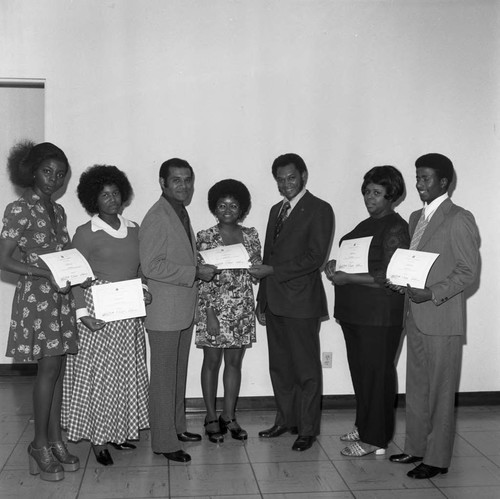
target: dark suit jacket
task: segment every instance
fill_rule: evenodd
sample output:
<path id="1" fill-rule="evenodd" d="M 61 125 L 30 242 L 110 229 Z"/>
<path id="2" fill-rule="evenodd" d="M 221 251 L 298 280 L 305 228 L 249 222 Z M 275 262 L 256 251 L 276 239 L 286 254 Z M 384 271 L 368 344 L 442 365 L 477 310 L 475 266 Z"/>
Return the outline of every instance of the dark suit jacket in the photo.
<path id="1" fill-rule="evenodd" d="M 290 213 L 281 230 L 279 237 L 273 242 L 274 230 L 282 201 L 271 208 L 265 240 L 263 263 L 274 267 L 274 274 L 263 279 L 259 287 L 257 302 L 263 312 L 268 305 L 275 315 L 294 318 L 313 318 L 328 315 L 326 298 L 321 276 L 321 268 L 326 260 L 332 239 L 334 226 L 333 211 L 330 205 L 307 191 Z"/>
<path id="2" fill-rule="evenodd" d="M 446 199 L 437 209 L 426 228 L 417 250 L 438 253 L 438 257 L 430 271 L 426 283 L 433 293 L 435 301 L 428 301 L 420 304 L 409 302 L 415 322 L 419 330 L 428 335 L 463 335 L 465 331 L 465 304 L 464 289 L 473 283 L 477 277 L 479 256 L 479 232 L 473 216 L 470 212 L 454 204 L 450 199 Z M 414 233 L 417 223 L 421 215 L 421 210 L 411 214 L 409 223 L 410 235 Z"/>

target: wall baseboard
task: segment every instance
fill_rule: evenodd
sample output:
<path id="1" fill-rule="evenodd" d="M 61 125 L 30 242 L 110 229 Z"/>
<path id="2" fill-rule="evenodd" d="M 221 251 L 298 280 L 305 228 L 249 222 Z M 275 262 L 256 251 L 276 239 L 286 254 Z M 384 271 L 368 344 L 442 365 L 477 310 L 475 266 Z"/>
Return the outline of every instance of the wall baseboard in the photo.
<path id="1" fill-rule="evenodd" d="M 495 405 L 500 405 L 500 391 L 489 391 L 487 392 L 479 391 L 477 392 L 461 392 L 456 394 L 456 405 L 461 407 L 468 406 Z M 240 397 L 238 401 L 238 410 L 241 411 L 275 410 L 274 396 L 258 396 L 256 397 Z M 0 364 L 0 380 L 4 382 L 7 381 L 1 377 L 35 376 L 37 371 L 37 363 L 27 363 L 25 364 Z M 351 409 L 355 408 L 355 400 L 354 395 L 324 395 L 322 399 L 322 405 L 324 410 L 339 409 Z M 190 413 L 205 412 L 204 402 L 202 398 L 186 398 L 186 411 Z M 405 407 L 405 394 L 398 394 L 395 405 L 397 407 Z M 217 402 L 218 408 L 222 409 L 222 399 L 218 397 Z"/>

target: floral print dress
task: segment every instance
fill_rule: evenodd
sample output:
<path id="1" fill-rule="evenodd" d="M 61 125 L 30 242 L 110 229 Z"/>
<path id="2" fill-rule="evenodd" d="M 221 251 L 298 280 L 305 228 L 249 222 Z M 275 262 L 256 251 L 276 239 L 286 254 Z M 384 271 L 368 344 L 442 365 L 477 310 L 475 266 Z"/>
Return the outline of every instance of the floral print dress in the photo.
<path id="1" fill-rule="evenodd" d="M 20 275 L 17 284 L 14 297 L 6 356 L 12 357 L 19 362 L 33 361 L 48 356 L 54 356 L 77 352 L 77 338 L 74 300 L 71 293 L 61 294 L 52 285 L 49 279 L 34 276 Z M 70 241 L 66 225 L 66 218 L 63 206 L 53 203 L 56 224 L 53 226 L 49 214 L 32 189 L 28 189 L 18 200 L 8 205 L 5 211 L 1 239 L 16 241 L 23 262 L 38 267 L 43 264 L 38 255 L 69 249 Z"/>
<path id="2" fill-rule="evenodd" d="M 224 270 L 209 282 L 200 282 L 198 306 L 199 310 L 199 319 L 197 323 L 195 343 L 199 347 L 230 348 L 238 348 L 249 346 L 256 341 L 255 326 L 255 306 L 253 293 L 252 282 L 256 282 L 245 269 Z M 218 227 L 214 226 L 197 234 L 197 251 L 210 249 L 224 245 Z M 258 256 L 258 263 L 261 263 L 261 246 L 256 228 L 241 227 L 243 235 L 243 243 L 251 258 Z M 220 326 L 220 335 L 212 335 L 208 333 L 207 326 L 206 307 L 213 306 L 219 320 Z"/>

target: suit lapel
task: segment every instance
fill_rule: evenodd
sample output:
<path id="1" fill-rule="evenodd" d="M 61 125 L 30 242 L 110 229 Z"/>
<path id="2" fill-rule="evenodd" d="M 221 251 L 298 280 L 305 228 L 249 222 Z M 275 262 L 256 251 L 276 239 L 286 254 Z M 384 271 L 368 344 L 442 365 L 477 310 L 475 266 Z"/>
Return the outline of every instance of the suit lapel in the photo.
<path id="1" fill-rule="evenodd" d="M 449 210 L 451 206 L 451 200 L 447 199 L 438 207 L 436 211 L 433 215 L 426 228 L 419 243 L 417 250 L 418 250 L 424 247 L 426 243 L 430 240 L 435 231 L 439 228 L 445 219 L 445 215 Z"/>
<path id="2" fill-rule="evenodd" d="M 307 191 L 302 198 L 298 202 L 294 207 L 290 214 L 284 223 L 277 241 L 283 240 L 287 233 L 293 230 L 296 225 L 298 220 L 305 208 L 304 204 L 307 204 L 307 198 L 309 194 Z M 273 231 L 276 224 L 277 217 L 280 210 L 278 210 L 274 222 Z"/>

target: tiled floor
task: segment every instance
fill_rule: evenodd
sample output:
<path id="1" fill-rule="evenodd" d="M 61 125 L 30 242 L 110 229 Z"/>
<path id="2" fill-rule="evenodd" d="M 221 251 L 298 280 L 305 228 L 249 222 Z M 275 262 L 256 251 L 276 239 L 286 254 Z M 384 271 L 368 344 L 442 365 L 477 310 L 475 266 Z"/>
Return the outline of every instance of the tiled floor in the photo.
<path id="1" fill-rule="evenodd" d="M 273 423 L 273 413 L 260 411 L 239 413 L 239 421 L 251 436 L 245 444 L 228 438 L 222 445 L 211 444 L 205 437 L 201 443 L 184 445 L 193 458 L 189 465 L 173 463 L 151 452 L 148 432 L 144 431 L 135 451 L 112 451 L 115 466 L 104 467 L 96 463 L 88 443 L 70 444 L 70 450 L 79 455 L 82 465 L 79 471 L 67 474 L 63 481 L 55 483 L 44 482 L 28 473 L 26 448 L 32 437 L 33 427 L 29 420 L 31 415 L 31 378 L 0 378 L 0 498 L 72 499 L 95 498 L 179 498 L 183 497 L 252 499 L 256 498 L 277 499 L 323 498 L 342 499 L 352 498 L 365 499 L 434 499 L 441 498 L 464 499 L 500 499 L 500 406 L 459 408 L 454 458 L 449 473 L 430 480 L 412 480 L 405 475 L 412 465 L 391 464 L 386 457 L 402 449 L 404 441 L 404 411 L 399 411 L 395 438 L 386 456 L 370 456 L 354 459 L 341 457 L 339 435 L 350 429 L 353 419 L 353 410 L 323 411 L 322 435 L 310 450 L 300 453 L 290 450 L 295 437 L 288 434 L 272 440 L 258 439 L 257 432 Z M 201 431 L 203 414 L 189 415 L 189 431 Z"/>

